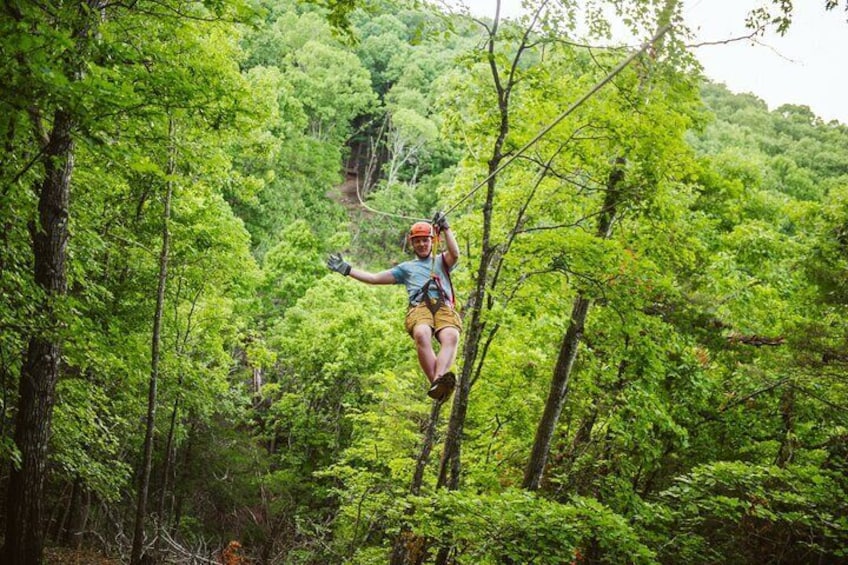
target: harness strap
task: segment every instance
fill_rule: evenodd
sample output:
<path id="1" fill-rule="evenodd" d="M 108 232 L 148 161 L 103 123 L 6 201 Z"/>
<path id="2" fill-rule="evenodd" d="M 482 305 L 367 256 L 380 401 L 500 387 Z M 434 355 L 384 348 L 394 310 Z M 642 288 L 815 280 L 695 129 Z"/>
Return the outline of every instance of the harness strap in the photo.
<path id="1" fill-rule="evenodd" d="M 450 270 L 446 264 L 442 254 L 442 258 L 445 276 L 446 276 L 450 290 L 450 297 L 449 301 L 452 308 L 455 308 L 456 293 L 455 292 L 450 275 Z M 442 289 L 442 294 L 446 295 L 443 290 Z"/>
<path id="2" fill-rule="evenodd" d="M 439 292 L 441 298 L 446 303 L 453 307 L 454 303 L 453 294 L 448 295 L 441 283 L 441 278 L 437 275 L 433 275 L 432 281 L 436 286 Z"/>

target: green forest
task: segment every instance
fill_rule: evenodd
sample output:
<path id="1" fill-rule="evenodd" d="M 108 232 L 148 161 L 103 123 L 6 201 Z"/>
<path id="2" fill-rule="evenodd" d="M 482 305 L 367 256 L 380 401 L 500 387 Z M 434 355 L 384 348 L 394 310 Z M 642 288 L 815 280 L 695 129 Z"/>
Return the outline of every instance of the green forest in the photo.
<path id="1" fill-rule="evenodd" d="M 801 101 L 771 109 L 754 94 L 736 94 L 702 75 L 678 0 L 528 0 L 522 18 L 479 17 L 459 9 L 407 0 L 5 0 L 0 11 L 0 555 L 2 564 L 475 564 L 848 564 L 848 125 L 823 121 Z M 413 221 L 431 221 L 443 212 L 460 251 L 452 279 L 461 324 L 453 395 L 433 401 L 404 321 L 408 298 L 403 286 L 365 284 L 327 268 L 328 256 L 338 253 L 355 268 L 379 273 L 414 257 L 407 235 Z M 752 31 L 787 28 L 793 4 L 775 1 L 750 14 Z M 820 10 L 845 8 L 830 0 Z"/>

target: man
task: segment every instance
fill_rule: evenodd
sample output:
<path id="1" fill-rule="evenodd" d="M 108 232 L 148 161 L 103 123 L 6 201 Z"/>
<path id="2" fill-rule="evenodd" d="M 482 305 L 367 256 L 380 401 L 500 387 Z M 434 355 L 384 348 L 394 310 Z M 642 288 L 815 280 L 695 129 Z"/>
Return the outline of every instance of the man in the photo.
<path id="1" fill-rule="evenodd" d="M 461 327 L 461 319 L 453 307 L 454 297 L 450 274 L 459 259 L 459 248 L 444 214 L 438 213 L 431 224 L 427 222 L 417 222 L 410 228 L 407 238 L 417 258 L 404 262 L 391 269 L 377 273 L 373 273 L 353 268 L 338 254 L 331 254 L 326 264 L 330 269 L 368 284 L 405 284 L 409 298 L 409 304 L 405 324 L 407 331 L 415 341 L 419 363 L 430 384 L 428 396 L 444 402 L 455 388 L 456 377 L 450 369 L 455 360 Z M 444 236 L 447 250 L 432 259 L 431 255 L 435 228 Z M 434 336 L 440 344 L 439 354 L 435 353 L 432 341 Z"/>

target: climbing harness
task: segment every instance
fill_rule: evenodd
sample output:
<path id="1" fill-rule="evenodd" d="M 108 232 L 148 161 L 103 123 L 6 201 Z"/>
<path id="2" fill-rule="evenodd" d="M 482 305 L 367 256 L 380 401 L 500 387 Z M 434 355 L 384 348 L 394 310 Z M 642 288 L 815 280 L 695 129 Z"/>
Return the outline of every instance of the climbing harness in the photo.
<path id="1" fill-rule="evenodd" d="M 453 295 L 448 295 L 441 283 L 439 275 L 433 274 L 429 280 L 418 290 L 411 301 L 414 304 L 425 304 L 434 315 L 444 304 L 454 309 L 454 302 Z M 438 298 L 432 298 L 429 293 L 431 285 L 435 287 L 439 294 Z"/>
<path id="2" fill-rule="evenodd" d="M 439 230 L 434 226 L 425 222 L 419 222 L 414 225 L 410 232 L 410 237 L 418 224 L 425 224 L 431 228 L 433 241 L 431 252 L 431 258 L 429 279 L 422 286 L 410 299 L 410 305 L 425 303 L 433 315 L 444 305 L 448 305 L 451 309 L 455 309 L 455 294 L 449 272 L 449 268 L 445 261 L 443 253 L 438 253 L 440 240 L 439 235 Z M 436 263 L 437 257 L 441 257 L 443 269 L 451 294 L 447 293 L 440 277 L 436 270 Z M 430 297 L 430 288 L 434 286 L 438 293 L 438 299 Z M 424 230 L 419 227 L 419 232 Z M 427 235 L 417 235 L 421 237 Z"/>

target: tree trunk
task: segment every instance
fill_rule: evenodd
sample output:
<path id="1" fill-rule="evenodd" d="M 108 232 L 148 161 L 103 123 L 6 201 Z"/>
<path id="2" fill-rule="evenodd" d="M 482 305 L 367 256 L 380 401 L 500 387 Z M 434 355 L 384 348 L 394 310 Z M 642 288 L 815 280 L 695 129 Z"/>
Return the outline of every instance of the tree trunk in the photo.
<path id="1" fill-rule="evenodd" d="M 493 255 L 488 243 L 491 226 L 492 202 L 494 190 L 494 181 L 492 179 L 484 212 L 484 233 L 483 252 L 477 274 L 477 285 L 469 302 L 470 308 L 463 351 L 463 360 L 461 372 L 454 399 L 442 456 L 437 485 L 441 487 L 446 485 L 451 489 L 457 488 L 461 471 L 461 462 L 460 455 L 462 434 L 467 413 L 472 373 L 477 360 L 480 341 L 486 325 L 481 316 L 486 290 L 487 274 L 488 266 Z"/>
<path id="2" fill-rule="evenodd" d="M 531 453 L 525 472 L 523 488 L 530 490 L 538 490 L 545 469 L 553 435 L 565 402 L 572 370 L 584 329 L 585 321 L 592 301 L 583 294 L 579 292 L 573 303 L 572 311 L 568 327 L 562 341 L 543 414 L 538 425 Z M 610 237 L 617 210 L 621 197 L 621 185 L 624 179 L 625 158 L 619 157 L 609 176 L 607 183 L 607 191 L 599 218 L 596 235 L 604 240 Z"/>
<path id="3" fill-rule="evenodd" d="M 175 435 L 176 421 L 179 408 L 179 392 L 177 398 L 174 402 L 170 418 L 169 428 L 166 440 L 166 446 L 164 452 L 164 459 L 162 473 L 161 483 L 156 515 L 157 523 L 157 531 L 166 528 L 167 523 L 165 510 L 167 493 L 172 464 L 174 457 L 173 453 L 174 451 L 173 444 Z M 159 550 L 159 543 L 161 536 L 157 536 L 157 541 L 155 551 L 157 554 Z M 178 390 L 182 385 L 182 374 L 178 384 Z"/>
<path id="4" fill-rule="evenodd" d="M 410 494 L 416 496 L 420 493 L 420 489 L 423 482 L 424 473 L 434 443 L 436 428 L 438 423 L 442 402 L 433 402 L 420 454 L 416 462 L 416 467 L 410 487 Z M 407 524 L 403 524 L 400 531 L 395 540 L 390 558 L 390 565 L 401 565 L 417 562 L 423 551 L 423 540 L 415 536 Z M 405 516 L 411 516 L 415 509 L 411 506 L 405 510 Z"/>
<path id="5" fill-rule="evenodd" d="M 499 121 L 497 134 L 488 163 L 488 175 L 484 181 L 487 187 L 485 201 L 482 211 L 483 217 L 480 260 L 475 279 L 475 288 L 468 301 L 462 368 L 447 432 L 437 483 L 439 487 L 447 485 L 451 489 L 458 488 L 461 471 L 461 438 L 467 413 L 469 392 L 473 382 L 472 375 L 480 375 L 490 341 L 480 350 L 480 345 L 486 326 L 482 314 L 483 308 L 491 309 L 495 303 L 491 294 L 497 283 L 497 274 L 490 276 L 489 269 L 496 257 L 501 256 L 508 250 L 510 244 L 499 245 L 491 243 L 492 221 L 497 180 L 505 159 L 504 146 L 510 130 L 510 105 L 512 92 L 519 79 L 517 74 L 523 55 L 532 46 L 534 32 L 545 3 L 540 3 L 524 30 L 523 34 L 512 56 L 511 62 L 504 76 L 499 68 L 495 51 L 500 19 L 500 2 L 496 2 L 495 16 L 491 26 L 487 26 L 487 57 L 497 101 Z M 490 340 L 498 330 L 495 326 L 489 334 Z M 443 563 L 446 557 L 440 557 L 436 563 Z M 523 149 L 510 157 L 515 158 Z"/>
<path id="6" fill-rule="evenodd" d="M 167 528 L 166 509 L 166 499 L 169 486 L 170 475 L 176 474 L 176 448 L 174 444 L 176 432 L 177 419 L 179 411 L 185 374 L 181 372 L 177 383 L 176 394 L 172 409 L 164 454 L 164 460 L 162 473 L 161 488 L 157 509 L 158 531 Z M 182 357 L 191 331 L 191 322 L 201 291 L 198 291 L 194 298 L 186 323 L 185 331 L 176 349 L 176 357 Z M 179 292 L 177 292 L 177 299 L 175 299 L 175 324 L 177 324 L 179 305 Z M 157 544 L 154 552 L 158 553 L 161 535 L 157 535 Z M 170 165 L 175 169 L 175 165 L 172 161 Z M 259 371 L 261 382 L 261 367 Z M 171 508 L 173 509 L 173 494 Z M 258 394 L 259 388 L 254 393 Z M 174 174 L 174 170 L 169 174 Z"/>
<path id="7" fill-rule="evenodd" d="M 421 451 L 416 463 L 416 467 L 410 489 L 410 493 L 416 496 L 420 493 L 420 489 L 423 482 L 424 471 L 430 455 L 434 441 L 436 428 L 439 420 L 440 410 L 443 403 L 438 401 L 433 403 Z"/>
<path id="8" fill-rule="evenodd" d="M 252 372 L 252 390 L 254 397 L 259 397 L 258 396 L 261 391 L 263 384 L 263 377 L 264 371 L 262 367 L 253 367 Z M 258 398 L 254 400 L 255 405 L 258 405 L 259 401 Z"/>
<path id="9" fill-rule="evenodd" d="M 552 437 L 568 392 L 568 384 L 590 304 L 590 300 L 579 292 L 573 304 L 571 319 L 562 343 L 543 416 L 539 423 L 524 478 L 523 487 L 529 490 L 535 490 L 539 488 L 549 452 Z M 613 226 L 618 210 L 624 199 L 621 191 L 625 174 L 626 156 L 620 155 L 616 159 L 607 180 L 607 191 L 599 217 L 596 236 L 606 240 L 611 236 Z M 657 46 L 669 25 L 679 0 L 667 0 L 658 18 L 658 29 L 649 44 Z M 639 91 L 643 90 L 647 82 L 647 75 L 640 78 Z"/>
<path id="10" fill-rule="evenodd" d="M 567 484 L 570 486 L 574 484 L 573 474 L 575 464 L 580 457 L 588 448 L 591 442 L 593 430 L 599 414 L 599 409 L 596 403 L 587 414 L 584 415 L 572 441 L 567 447 L 564 446 L 561 452 L 549 456 L 552 460 L 549 465 L 558 469 L 559 476 L 563 477 L 567 477 L 567 481 L 558 481 L 564 486 L 560 486 L 558 490 L 562 489 Z"/>
<path id="11" fill-rule="evenodd" d="M 131 565 L 140 565 L 142 556 L 144 537 L 144 526 L 152 462 L 153 440 L 155 422 L 161 339 L 161 331 L 168 271 L 169 248 L 170 238 L 169 225 L 173 184 L 170 180 L 166 184 L 166 192 L 164 200 L 163 213 L 162 241 L 159 264 L 159 277 L 151 346 L 151 370 L 149 382 L 147 415 L 141 478 L 139 487 L 132 548 L 130 561 Z M 172 118 L 169 122 L 169 138 L 172 143 L 168 166 L 169 176 L 175 172 L 175 157 L 174 144 L 175 126 Z"/>
<path id="12" fill-rule="evenodd" d="M 183 454 L 181 464 L 176 467 L 180 469 L 178 477 L 174 484 L 174 494 L 173 507 L 171 512 L 172 516 L 172 525 L 171 532 L 173 536 L 177 536 L 181 520 L 184 497 L 181 486 L 188 482 L 191 478 L 191 468 L 193 461 L 193 439 L 197 430 L 196 422 L 191 418 L 189 418 L 189 428 Z"/>
<path id="13" fill-rule="evenodd" d="M 85 486 L 81 478 L 78 476 L 74 479 L 68 509 L 67 516 L 62 525 L 61 542 L 65 547 L 77 548 L 81 545 L 82 539 L 84 517 L 83 510 L 83 497 L 85 493 Z"/>
<path id="14" fill-rule="evenodd" d="M 538 490 L 543 475 L 556 425 L 559 419 L 566 398 L 570 376 L 577 353 L 579 343 L 582 337 L 585 321 L 591 301 L 581 294 L 575 299 L 569 324 L 561 345 L 543 414 L 538 425 L 530 457 L 525 472 L 523 487 L 529 490 Z"/>
<path id="15" fill-rule="evenodd" d="M 19 384 L 19 397 L 14 440 L 21 454 L 20 468 L 12 466 L 7 493 L 5 543 L 2 562 L 9 565 L 40 564 L 43 544 L 42 517 L 42 495 L 46 469 L 48 443 L 61 355 L 58 332 L 60 325 L 58 306 L 67 290 L 66 267 L 70 182 L 74 165 L 74 147 L 70 132 L 76 123 L 67 112 L 60 110 L 54 114 L 53 127 L 49 137 L 43 159 L 45 176 L 39 192 L 38 225 L 30 224 L 36 284 L 44 291 L 45 298 L 41 307 L 47 328 L 30 338 Z"/>
<path id="16" fill-rule="evenodd" d="M 485 327 L 482 315 L 488 280 L 488 268 L 496 252 L 490 242 L 495 192 L 497 179 L 496 174 L 503 159 L 503 146 L 510 129 L 509 114 L 510 90 L 514 76 L 510 75 L 506 88 L 502 86 L 494 55 L 494 43 L 497 31 L 498 19 L 497 14 L 489 38 L 489 61 L 497 95 L 500 120 L 498 133 L 488 165 L 488 176 L 486 198 L 483 208 L 483 228 L 481 246 L 481 257 L 475 279 L 476 283 L 473 293 L 468 302 L 468 310 L 466 335 L 463 348 L 463 359 L 461 373 L 455 395 L 444 446 L 437 483 L 439 487 L 447 485 L 450 489 L 457 489 L 461 470 L 461 437 L 467 412 L 471 378 L 478 356 L 479 346 Z"/>

